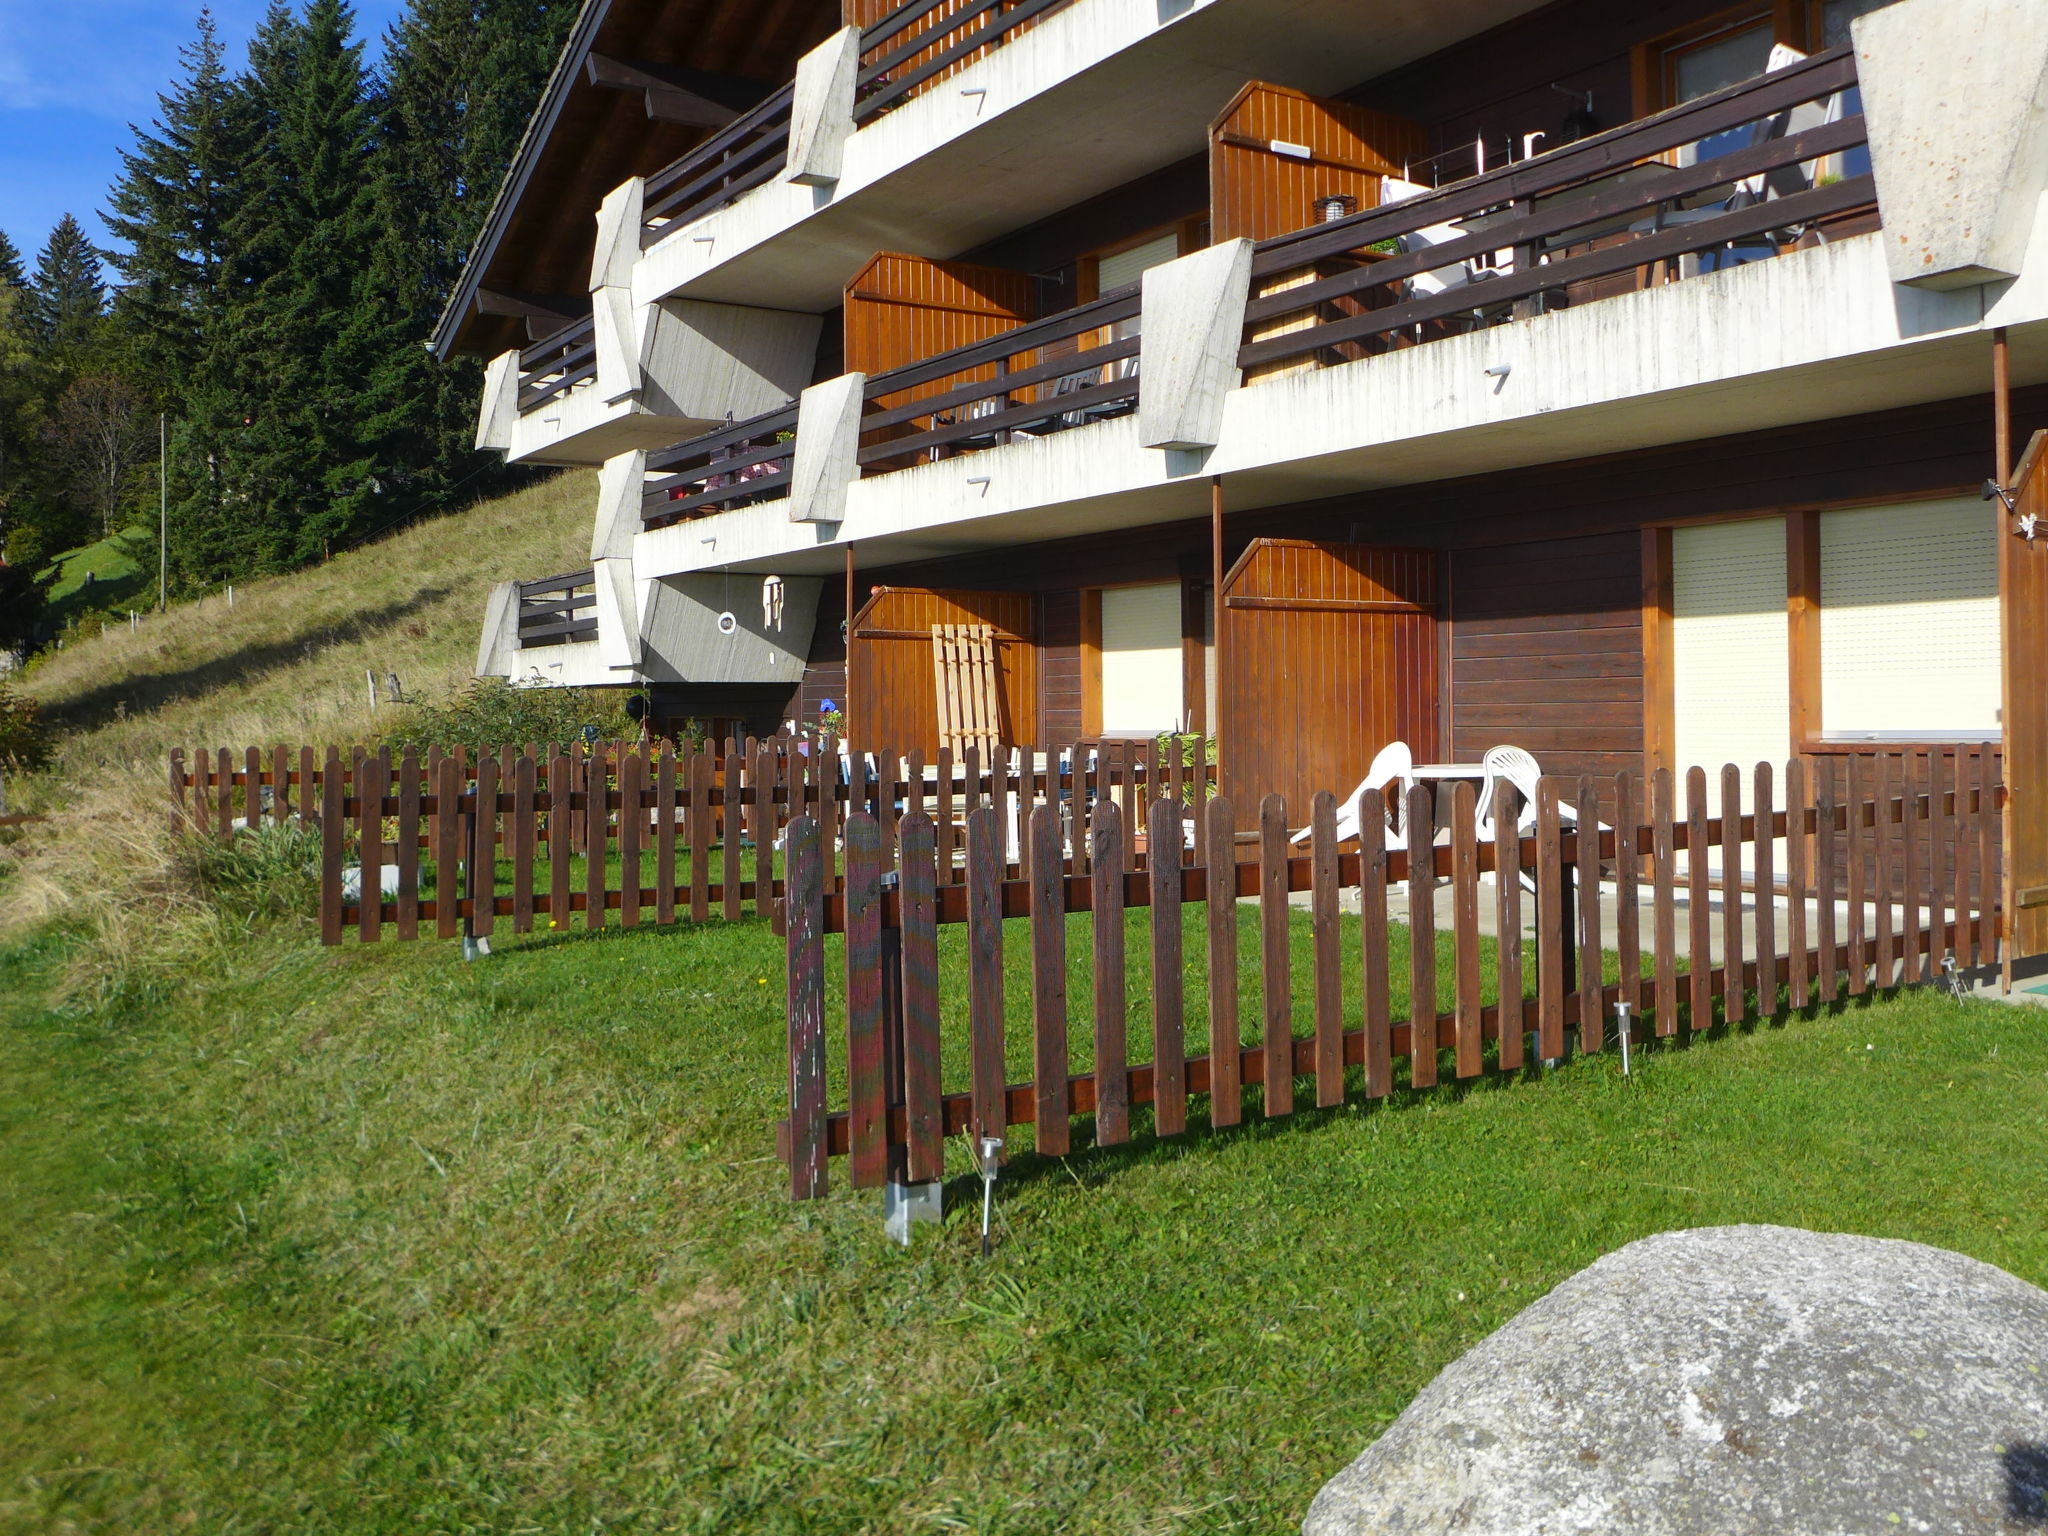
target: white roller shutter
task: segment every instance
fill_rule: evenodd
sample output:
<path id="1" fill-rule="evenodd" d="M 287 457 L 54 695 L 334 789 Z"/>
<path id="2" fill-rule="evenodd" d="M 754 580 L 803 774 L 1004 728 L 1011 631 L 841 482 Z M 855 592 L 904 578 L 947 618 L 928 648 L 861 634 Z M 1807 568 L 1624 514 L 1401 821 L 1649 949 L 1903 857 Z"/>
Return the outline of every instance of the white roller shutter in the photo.
<path id="1" fill-rule="evenodd" d="M 1106 293 L 1139 280 L 1144 271 L 1153 266 L 1176 259 L 1178 255 L 1178 235 L 1169 233 L 1098 260 L 1097 293 Z"/>
<path id="2" fill-rule="evenodd" d="M 1167 584 L 1107 589 L 1101 592 L 1101 697 L 1103 734 L 1113 736 L 1151 735 L 1179 729 L 1184 715 L 1180 586 Z"/>
<path id="3" fill-rule="evenodd" d="M 1753 766 L 1765 760 L 1780 768 L 1790 754 L 1789 645 L 1784 520 L 1772 518 L 1674 530 L 1673 539 L 1673 611 L 1674 751 L 1680 812 L 1684 806 L 1683 771 L 1695 765 L 1706 769 L 1712 814 L 1718 814 L 1720 769 L 1732 761 L 1744 771 L 1744 806 L 1750 804 Z"/>
<path id="4" fill-rule="evenodd" d="M 1991 513 L 1975 499 L 1826 513 L 1821 519 L 1822 732 L 1832 740 L 1988 739 L 1999 735 L 2000 698 L 1997 538 Z"/>

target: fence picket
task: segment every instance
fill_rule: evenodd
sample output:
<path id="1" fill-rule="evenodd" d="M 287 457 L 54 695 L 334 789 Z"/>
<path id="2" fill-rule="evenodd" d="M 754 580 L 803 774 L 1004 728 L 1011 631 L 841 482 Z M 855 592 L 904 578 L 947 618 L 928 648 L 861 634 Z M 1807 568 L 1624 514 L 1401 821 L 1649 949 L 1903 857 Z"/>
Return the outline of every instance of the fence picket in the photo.
<path id="1" fill-rule="evenodd" d="M 1496 783 L 1489 813 L 1496 857 L 1496 903 L 1498 1002 L 1498 1064 L 1503 1071 L 1520 1071 L 1525 1061 L 1524 957 L 1522 938 L 1521 806 L 1519 793 L 1513 784 L 1503 780 Z"/>
<path id="2" fill-rule="evenodd" d="M 1579 1004 L 1579 1049 L 1584 1053 L 1596 1053 L 1604 1047 L 1602 918 L 1600 908 L 1600 797 L 1595 778 L 1582 775 L 1578 782 L 1575 826 Z"/>
<path id="3" fill-rule="evenodd" d="M 367 758 L 363 770 L 357 777 L 358 812 L 357 819 L 358 867 L 358 938 L 368 944 L 381 940 L 383 876 L 383 802 L 385 790 L 385 765 L 380 757 Z M 259 797 L 253 782 L 247 791 L 251 803 Z"/>
<path id="4" fill-rule="evenodd" d="M 1815 797 L 1816 828 L 1812 874 L 1816 903 L 1816 937 L 1820 953 L 1815 990 L 1816 999 L 1824 1004 L 1836 999 L 1838 964 L 1836 906 L 1841 876 L 1836 820 L 1837 806 L 1832 765 L 1816 770 Z"/>
<path id="5" fill-rule="evenodd" d="M 1344 1033 L 1338 887 L 1338 861 L 1335 796 L 1321 790 L 1312 797 L 1310 817 L 1311 845 L 1310 851 L 1314 1045 L 1316 1105 L 1321 1109 L 1341 1105 L 1344 1095 Z"/>
<path id="6" fill-rule="evenodd" d="M 907 1132 L 906 1165 L 911 1182 L 930 1182 L 944 1177 L 940 1013 L 938 993 L 936 828 L 921 809 L 905 819 L 899 829 L 904 1096 Z"/>
<path id="7" fill-rule="evenodd" d="M 1810 890 L 1810 845 L 1806 829 L 1810 803 L 1810 789 L 1807 761 L 1801 756 L 1789 760 L 1786 769 L 1786 817 L 1787 949 L 1789 1005 L 1796 1010 L 1808 1007 L 1811 996 L 1811 959 L 1807 906 Z"/>
<path id="8" fill-rule="evenodd" d="M 1060 851 L 1059 807 L 1042 803 L 1033 809 L 1030 823 L 1031 935 L 1033 950 L 1034 1117 L 1036 1149 L 1043 1155 L 1064 1156 L 1069 1151 L 1070 1135 L 1064 884 Z"/>
<path id="9" fill-rule="evenodd" d="M 1640 829 L 1644 810 L 1637 775 L 1625 770 L 1616 776 L 1613 816 L 1615 829 L 1616 943 L 1618 958 L 1618 1000 L 1626 1005 L 1632 1021 L 1642 1013 L 1642 969 L 1639 896 L 1641 866 Z"/>
<path id="10" fill-rule="evenodd" d="M 1721 1000 L 1724 1020 L 1732 1026 L 1741 1024 L 1747 1017 L 1742 914 L 1742 803 L 1743 775 L 1737 766 L 1729 762 L 1723 766 L 1720 782 L 1720 819 L 1722 972 Z"/>
<path id="11" fill-rule="evenodd" d="M 1005 1137 L 1007 1128 L 1005 1082 L 1002 876 L 1003 826 L 994 807 L 985 807 L 969 815 L 967 826 L 968 893 L 969 1013 L 972 1096 L 971 1132 L 977 1137 Z"/>
<path id="12" fill-rule="evenodd" d="M 1239 993 L 1238 988 L 1239 957 L 1235 873 L 1234 811 L 1227 799 L 1211 800 L 1205 824 L 1205 909 L 1208 967 L 1211 1125 L 1219 1128 L 1239 1125 L 1242 1118 Z"/>
<path id="13" fill-rule="evenodd" d="M 522 752 L 514 761 L 510 834 L 513 867 L 512 886 L 512 916 L 514 933 L 530 933 L 534 926 L 534 874 L 536 831 L 536 761 L 530 753 Z M 400 842 L 402 859 L 407 836 L 401 821 Z"/>
<path id="14" fill-rule="evenodd" d="M 343 788 L 338 750 L 329 747 L 321 784 L 320 815 L 321 845 L 320 922 L 323 944 L 340 944 L 343 928 L 343 896 L 342 879 L 345 839 Z M 195 774 L 199 781 L 194 801 L 203 806 L 205 799 L 206 748 L 199 748 L 195 755 Z"/>
<path id="15" fill-rule="evenodd" d="M 1967 753 L 1960 745 L 1956 748 L 1954 761 L 1955 809 L 1953 828 L 1954 849 L 1955 933 L 1954 950 L 1957 967 L 1961 969 L 1975 965 L 1974 856 L 1975 826 L 1969 805 L 1969 797 L 1972 780 Z"/>
<path id="16" fill-rule="evenodd" d="M 1864 996 L 1867 983 L 1868 950 L 1866 924 L 1867 864 L 1863 822 L 1865 808 L 1862 757 L 1852 753 L 1845 759 L 1845 880 L 1846 906 L 1847 996 Z"/>
<path id="17" fill-rule="evenodd" d="M 1688 939 L 1687 946 L 1687 974 L 1689 985 L 1689 1031 L 1696 1032 L 1710 1030 L 1713 1024 L 1712 923 L 1707 804 L 1707 783 L 1703 768 L 1695 766 L 1686 770 Z"/>
<path id="18" fill-rule="evenodd" d="M 1779 967 L 1777 956 L 1775 842 L 1773 835 L 1775 820 L 1773 774 L 1769 763 L 1758 762 L 1753 775 L 1755 903 L 1755 944 L 1757 964 L 1756 987 L 1759 1017 L 1767 1019 L 1778 1013 Z"/>
<path id="19" fill-rule="evenodd" d="M 436 787 L 436 819 L 434 854 L 436 866 L 436 930 L 438 938 L 452 938 L 462 932 L 460 909 L 464 893 L 464 857 L 460 800 L 463 784 L 461 765 L 451 753 L 441 759 Z M 339 764 L 330 754 L 326 777 L 339 782 Z"/>
<path id="20" fill-rule="evenodd" d="M 215 837 L 224 844 L 232 840 L 233 824 L 234 765 L 228 748 L 221 746 L 216 749 L 215 758 L 216 772 Z M 351 786 L 360 795 L 362 748 L 354 748 L 355 773 L 351 775 Z"/>
<path id="21" fill-rule="evenodd" d="M 281 826 L 291 818 L 293 803 L 290 779 L 290 756 L 283 744 L 275 744 L 270 755 L 270 779 L 272 798 L 269 811 L 271 823 Z M 407 748 L 409 752 L 416 754 L 416 748 Z"/>
<path id="22" fill-rule="evenodd" d="M 1658 767 L 1652 775 L 1653 949 L 1655 1033 L 1659 1038 L 1675 1038 L 1678 1028 L 1678 997 L 1676 967 L 1674 780 L 1668 767 Z"/>
<path id="23" fill-rule="evenodd" d="M 1187 1113 L 1181 887 L 1182 822 L 1177 801 L 1161 798 L 1150 803 L 1147 864 L 1151 902 L 1154 1119 L 1157 1136 L 1178 1135 L 1186 1129 Z M 1341 1056 L 1338 1097 L 1341 1101 Z M 1341 1035 L 1341 1017 L 1334 1025 Z"/>
<path id="24" fill-rule="evenodd" d="M 1930 753 L 1929 774 L 1930 823 L 1929 898 L 1930 915 L 1929 972 L 1937 980 L 1944 974 L 1945 962 L 1951 958 L 1952 926 L 1954 906 L 1954 838 L 1951 766 L 1945 754 L 1937 750 Z"/>
<path id="25" fill-rule="evenodd" d="M 1259 826 L 1260 860 L 1261 990 L 1263 1059 L 1264 1113 L 1267 1119 L 1292 1114 L 1294 1086 L 1291 969 L 1288 890 L 1287 821 L 1283 797 L 1271 793 L 1261 800 Z"/>
<path id="26" fill-rule="evenodd" d="M 864 813 L 848 817 L 845 827 L 845 942 L 849 1127 L 850 1135 L 849 1177 L 854 1188 L 875 1188 L 885 1182 L 887 1169 L 887 1092 L 885 1078 L 882 955 L 882 867 L 879 826 L 872 816 Z"/>
<path id="27" fill-rule="evenodd" d="M 1539 779 L 1536 803 L 1536 921 L 1538 945 L 1538 1055 L 1545 1063 L 1560 1061 L 1565 1054 L 1564 1001 L 1568 988 L 1566 973 L 1568 906 L 1564 899 L 1565 877 L 1561 845 L 1560 799 L 1557 781 L 1547 776 Z"/>
<path id="28" fill-rule="evenodd" d="M 707 740 L 694 743 L 688 762 L 687 819 L 690 854 L 689 915 L 692 922 L 701 924 L 709 919 L 710 864 L 713 852 L 712 775 L 713 757 Z M 837 830 L 830 800 L 821 796 L 817 814 L 823 887 L 828 893 L 834 889 L 833 869 Z"/>
<path id="29" fill-rule="evenodd" d="M 1381 788 L 1368 788 L 1359 800 L 1361 881 L 1360 894 L 1361 982 L 1365 1092 L 1368 1099 L 1384 1098 L 1392 1089 L 1392 1041 L 1387 884 L 1386 808 Z M 1222 823 L 1212 843 L 1220 841 L 1228 852 L 1231 825 L 1226 801 L 1211 801 L 1211 823 Z"/>
<path id="30" fill-rule="evenodd" d="M 1104 797 L 1095 804 L 1090 828 L 1092 920 L 1094 951 L 1094 1062 L 1097 1145 L 1116 1145 L 1128 1140 L 1129 1099 L 1127 1078 L 1124 895 L 1124 840 L 1120 810 L 1113 798 Z M 967 749 L 971 762 L 975 749 Z"/>
<path id="31" fill-rule="evenodd" d="M 605 920 L 609 839 L 608 806 L 608 775 L 605 756 L 600 749 L 594 749 L 585 757 L 583 768 L 585 801 L 584 814 L 580 819 L 582 850 L 585 862 L 585 929 L 592 931 L 602 928 Z"/>
<path id="32" fill-rule="evenodd" d="M 827 1191 L 828 1145 L 826 1110 L 826 1068 L 822 866 L 818 825 L 810 817 L 801 817 L 791 825 L 787 837 L 789 875 L 786 908 L 787 1025 L 790 1072 L 789 1169 L 793 1199 L 821 1198 Z"/>
<path id="33" fill-rule="evenodd" d="M 727 922 L 736 922 L 742 917 L 742 850 L 743 830 L 741 757 L 738 743 L 728 736 L 722 768 L 720 791 L 719 827 L 721 853 L 722 915 Z M 893 853 L 892 840 L 885 835 L 882 855 L 885 860 Z"/>
<path id="34" fill-rule="evenodd" d="M 396 849 L 397 883 L 395 925 L 398 940 L 417 940 L 418 932 L 421 794 L 417 748 L 407 745 L 398 761 L 396 791 Z M 284 802 L 288 785 L 284 749 L 278 748 L 273 757 L 273 808 Z"/>
<path id="35" fill-rule="evenodd" d="M 1980 887 L 1977 963 L 1984 966 L 1998 964 L 2000 956 L 2001 862 L 2000 830 L 1997 819 L 1997 773 L 1992 749 L 1987 745 L 1974 752 L 1979 852 L 1977 863 Z"/>
<path id="36" fill-rule="evenodd" d="M 479 938 L 488 938 L 494 933 L 498 802 L 498 759 L 487 751 L 479 751 L 476 767 L 474 806 L 471 821 L 469 894 L 472 907 L 470 932 Z"/>
<path id="37" fill-rule="evenodd" d="M 638 927 L 642 900 L 641 857 L 642 833 L 645 825 L 643 803 L 644 759 L 637 749 L 622 749 L 619 759 L 619 784 L 620 804 L 618 826 L 620 909 L 620 925 L 626 928 Z"/>
<path id="38" fill-rule="evenodd" d="M 1889 753 L 1878 754 L 1875 765 L 1872 877 L 1873 917 L 1873 989 L 1882 992 L 1892 988 L 1895 959 L 1892 913 L 1893 867 L 1892 848 L 1892 813 L 1896 790 L 1895 758 Z"/>
<path id="39" fill-rule="evenodd" d="M 548 815 L 546 832 L 549 864 L 549 928 L 564 932 L 568 931 L 572 904 L 572 872 L 575 816 L 573 805 L 575 778 L 570 756 L 560 745 L 552 749 L 547 774 Z"/>

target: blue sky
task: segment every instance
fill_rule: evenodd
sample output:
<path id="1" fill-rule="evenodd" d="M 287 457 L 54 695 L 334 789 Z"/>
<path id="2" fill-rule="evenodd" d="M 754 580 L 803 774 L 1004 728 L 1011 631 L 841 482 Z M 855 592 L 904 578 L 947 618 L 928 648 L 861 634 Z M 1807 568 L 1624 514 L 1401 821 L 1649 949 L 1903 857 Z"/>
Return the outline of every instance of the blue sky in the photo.
<path id="1" fill-rule="evenodd" d="M 30 262 L 63 212 L 74 212 L 97 242 L 108 238 L 98 214 L 120 169 L 119 151 L 132 143 L 131 123 L 147 128 L 157 116 L 157 96 L 179 72 L 178 49 L 193 37 L 201 0 L 0 0 L 0 224 Z M 247 41 L 265 9 L 264 0 L 213 0 L 212 6 L 232 67 L 245 63 Z M 358 34 L 372 39 L 369 54 L 374 61 L 384 30 L 402 9 L 403 0 L 356 0 Z"/>

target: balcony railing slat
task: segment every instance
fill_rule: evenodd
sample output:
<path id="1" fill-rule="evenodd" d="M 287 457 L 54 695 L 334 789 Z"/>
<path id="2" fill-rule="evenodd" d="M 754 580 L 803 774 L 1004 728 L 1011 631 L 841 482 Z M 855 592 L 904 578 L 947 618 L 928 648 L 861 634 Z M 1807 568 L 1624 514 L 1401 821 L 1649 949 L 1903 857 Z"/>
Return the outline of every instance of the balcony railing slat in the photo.
<path id="1" fill-rule="evenodd" d="M 972 0 L 969 5 L 945 17 L 948 25 L 943 31 L 936 29 L 903 40 L 894 48 L 864 66 L 857 77 L 857 88 L 866 88 L 905 60 L 914 58 L 921 52 L 941 46 L 943 40 L 988 11 L 1003 4 L 1005 0 Z M 933 0 L 917 8 L 927 14 L 946 0 Z M 876 44 L 864 34 L 863 55 Z M 867 104 L 862 102 L 857 105 L 857 112 Z"/>
<path id="2" fill-rule="evenodd" d="M 1137 355 L 1140 349 L 1140 338 L 1128 337 L 985 380 L 981 380 L 864 417 L 861 424 L 864 431 L 878 430 L 956 407 L 997 394 L 1021 390 Z"/>
<path id="3" fill-rule="evenodd" d="M 1067 4 L 1070 0 L 1024 0 L 1021 4 L 993 19 L 945 48 L 911 72 L 860 103 L 856 112 L 856 121 L 864 122 L 906 97 L 967 53 L 1002 42 L 1008 34 L 1056 6 Z M 980 15 L 981 7 L 977 6 L 971 14 Z"/>

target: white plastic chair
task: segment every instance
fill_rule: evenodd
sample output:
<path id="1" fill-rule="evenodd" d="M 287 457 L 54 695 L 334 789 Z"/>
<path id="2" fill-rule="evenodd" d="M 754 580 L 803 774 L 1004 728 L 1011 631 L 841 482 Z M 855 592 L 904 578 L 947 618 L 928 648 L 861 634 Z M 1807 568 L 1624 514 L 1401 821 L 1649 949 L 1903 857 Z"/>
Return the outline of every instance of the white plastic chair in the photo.
<path id="1" fill-rule="evenodd" d="M 1365 777 L 1338 808 L 1336 819 L 1336 835 L 1339 844 L 1362 837 L 1361 807 L 1366 791 L 1376 788 L 1384 790 L 1390 780 L 1405 784 L 1413 768 L 1413 753 L 1404 741 L 1396 740 L 1381 748 L 1373 760 Z M 1403 799 L 1398 793 L 1387 800 L 1381 834 L 1399 833 L 1403 818 Z M 1313 827 L 1305 826 L 1291 836 L 1291 843 L 1298 845 L 1310 841 Z"/>

